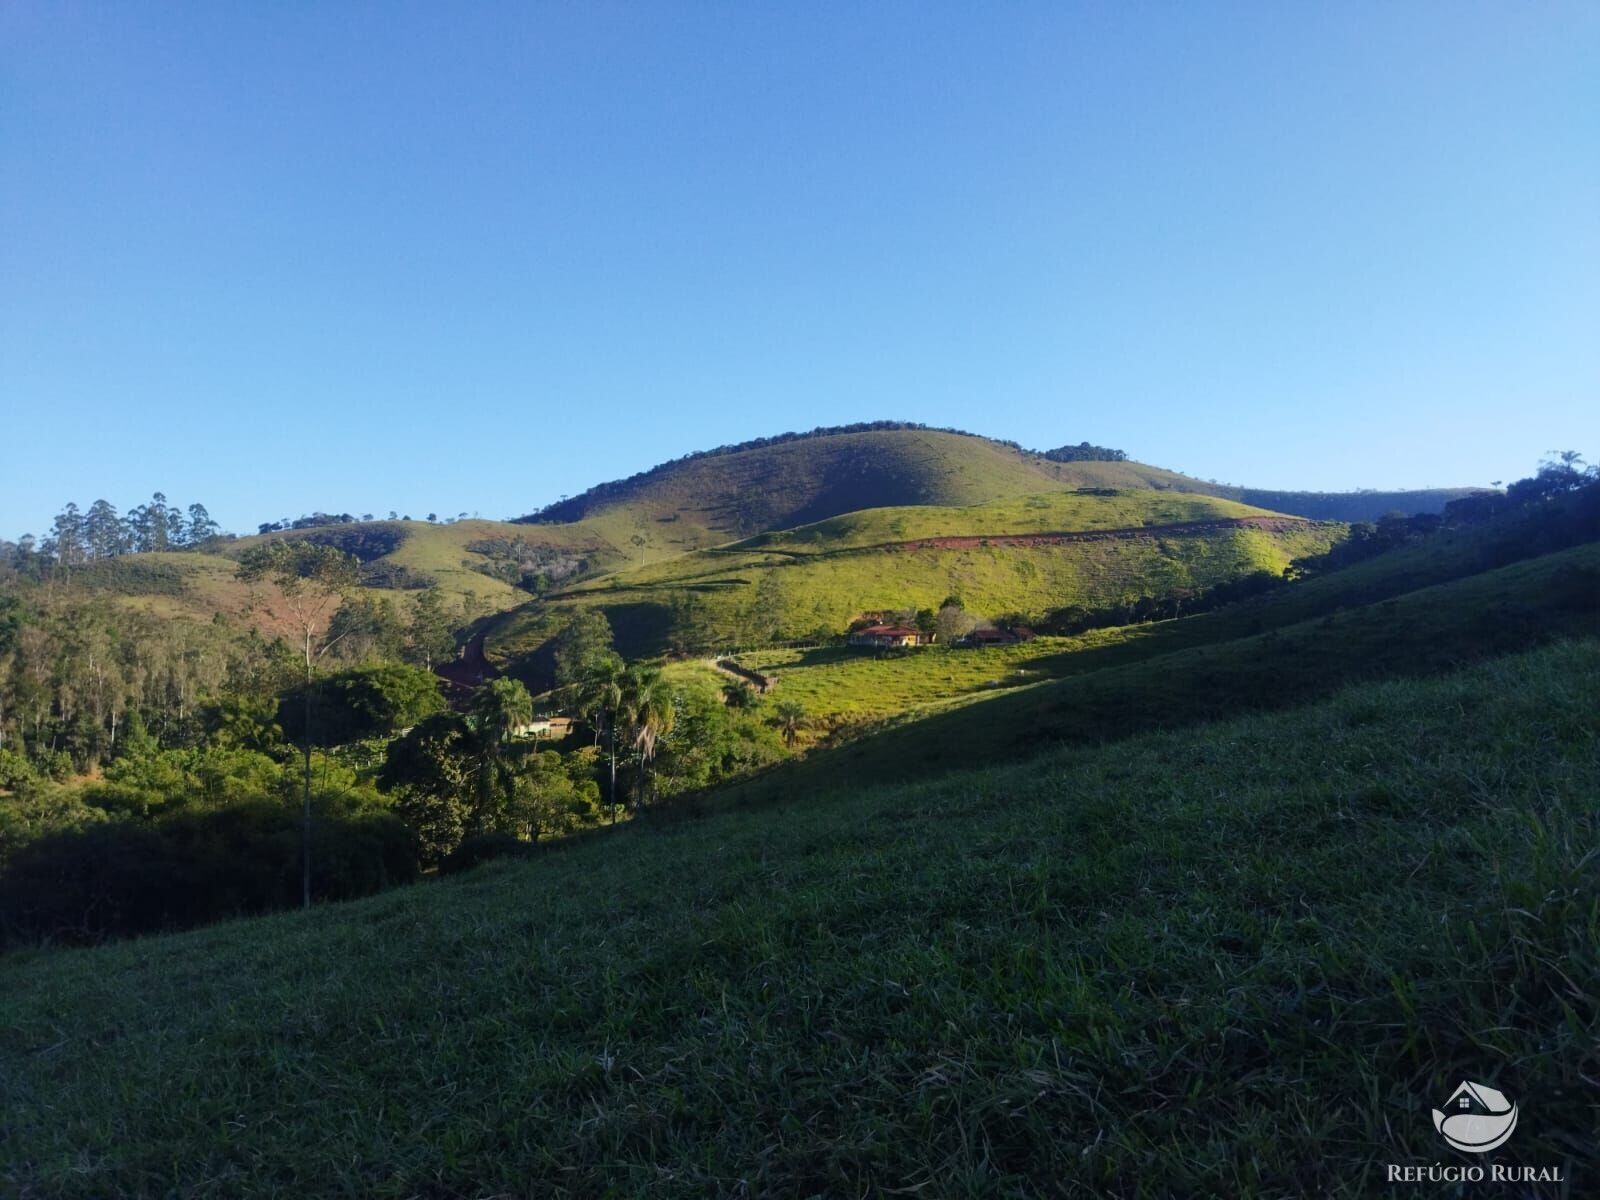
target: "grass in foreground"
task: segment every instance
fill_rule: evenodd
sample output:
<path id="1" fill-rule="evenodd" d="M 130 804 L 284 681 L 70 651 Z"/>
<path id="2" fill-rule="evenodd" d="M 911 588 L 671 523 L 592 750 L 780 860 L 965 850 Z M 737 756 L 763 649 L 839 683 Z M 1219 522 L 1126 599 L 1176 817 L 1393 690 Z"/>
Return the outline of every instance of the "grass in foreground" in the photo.
<path id="1" fill-rule="evenodd" d="M 24 955 L 0 964 L 0 1181 L 17 1196 L 344 1194 L 367 1196 L 825 1194 L 1364 1194 L 1382 1190 L 1383 1164 L 1458 1162 L 1436 1137 L 1428 1113 L 1465 1077 L 1499 1087 L 1522 1105 L 1523 1123 L 1494 1161 L 1563 1167 L 1574 1196 L 1593 1186 L 1600 883 L 1596 867 L 1600 643 L 1564 643 L 1439 680 L 1354 688 L 1311 708 L 1051 755 L 914 786 L 839 791 L 695 820 L 645 822 L 469 876 L 351 904 L 88 951 Z"/>

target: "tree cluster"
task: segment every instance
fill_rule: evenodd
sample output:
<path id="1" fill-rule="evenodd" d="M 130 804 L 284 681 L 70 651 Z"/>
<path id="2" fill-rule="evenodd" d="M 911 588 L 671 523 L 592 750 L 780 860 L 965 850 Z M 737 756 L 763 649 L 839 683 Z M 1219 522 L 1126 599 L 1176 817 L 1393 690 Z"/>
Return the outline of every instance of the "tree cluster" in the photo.
<path id="1" fill-rule="evenodd" d="M 1104 461 L 1111 462 L 1120 462 L 1128 460 L 1125 451 L 1093 445 L 1085 441 L 1074 446 L 1068 445 L 1041 452 L 1043 458 L 1055 462 Z"/>
<path id="2" fill-rule="evenodd" d="M 586 559 L 568 550 L 531 543 L 520 536 L 513 538 L 499 537 L 482 539 L 469 543 L 465 549 L 490 561 L 462 560 L 465 567 L 540 596 L 553 586 L 584 571 L 589 566 Z"/>
<path id="3" fill-rule="evenodd" d="M 85 511 L 70 501 L 55 518 L 48 534 L 41 540 L 24 533 L 15 544 L 0 541 L 0 556 L 14 569 L 34 576 L 54 568 L 69 570 L 82 564 L 136 553 L 192 549 L 211 545 L 223 534 L 202 503 L 190 504 L 187 509 L 169 502 L 163 493 L 155 492 L 149 501 L 119 516 L 117 508 L 104 499 L 97 500 Z"/>

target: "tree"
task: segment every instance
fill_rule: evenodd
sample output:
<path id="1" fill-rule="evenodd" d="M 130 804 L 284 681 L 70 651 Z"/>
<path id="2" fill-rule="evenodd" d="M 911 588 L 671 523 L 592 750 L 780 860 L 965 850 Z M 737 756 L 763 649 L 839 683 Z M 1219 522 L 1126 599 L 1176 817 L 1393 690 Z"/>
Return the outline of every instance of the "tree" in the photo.
<path id="1" fill-rule="evenodd" d="M 566 689 L 591 675 L 597 663 L 615 657 L 613 631 L 603 611 L 590 608 L 581 608 L 575 611 L 554 639 L 555 686 Z"/>
<path id="2" fill-rule="evenodd" d="M 784 700 L 777 704 L 775 712 L 781 729 L 786 747 L 792 749 L 797 741 L 800 724 L 806 715 L 804 707 L 798 701 Z"/>
<path id="3" fill-rule="evenodd" d="M 377 781 L 384 790 L 398 793 L 394 807 L 416 837 L 420 861 L 429 866 L 436 865 L 459 846 L 473 818 L 473 734 L 461 717 L 454 713 L 443 713 L 421 722 L 402 737 L 390 743 Z"/>
<path id="4" fill-rule="evenodd" d="M 478 689 L 472 700 L 471 715 L 476 745 L 476 774 L 479 800 L 472 824 L 472 833 L 488 832 L 498 801 L 501 808 L 507 807 L 513 796 L 514 782 L 506 768 L 506 748 L 518 728 L 531 722 L 533 714 L 532 700 L 525 686 L 519 680 L 500 678 L 491 681 Z"/>
<path id="5" fill-rule="evenodd" d="M 82 563 L 86 557 L 84 541 L 84 522 L 76 504 L 69 502 L 55 519 L 50 536 L 45 543 L 45 552 L 53 555 L 60 566 L 67 568 Z"/>
<path id="6" fill-rule="evenodd" d="M 959 601 L 947 600 L 937 614 L 935 620 L 935 627 L 939 640 L 945 643 L 952 643 L 977 627 L 977 620 L 970 616 L 960 605 Z"/>
<path id="7" fill-rule="evenodd" d="M 748 682 L 741 680 L 730 680 L 723 685 L 722 692 L 726 706 L 739 710 L 748 710 L 754 708 L 758 700 L 755 691 Z"/>
<path id="8" fill-rule="evenodd" d="M 419 592 L 413 601 L 411 615 L 406 636 L 406 658 L 430 670 L 439 664 L 455 658 L 456 646 L 451 619 L 444 606 L 443 593 L 434 584 Z"/>
<path id="9" fill-rule="evenodd" d="M 304 717 L 304 793 L 302 827 L 302 877 L 303 907 L 311 907 L 312 734 L 311 707 L 315 663 L 335 645 L 339 636 L 325 637 L 337 604 L 359 581 L 359 565 L 354 558 L 331 547 L 306 542 L 277 540 L 251 547 L 241 557 L 236 575 L 248 583 L 272 582 L 278 594 L 277 601 L 265 604 L 278 618 L 292 623 L 301 641 L 305 672 Z"/>
<path id="10" fill-rule="evenodd" d="M 374 657 L 389 659 L 401 657 L 407 632 L 393 606 L 383 600 L 353 590 L 333 615 L 329 627 L 329 637 L 339 645 L 338 657 L 358 662 Z"/>
<path id="11" fill-rule="evenodd" d="M 675 716 L 671 693 L 659 669 L 636 664 L 623 673 L 618 719 L 624 729 L 626 741 L 639 756 L 640 770 L 635 783 L 636 804 L 642 803 L 650 780 L 650 771 L 658 739 L 672 728 Z"/>
<path id="12" fill-rule="evenodd" d="M 186 539 L 189 545 L 194 546 L 209 540 L 219 534 L 219 526 L 210 516 L 206 508 L 202 504 L 196 503 L 189 506 Z"/>
<path id="13" fill-rule="evenodd" d="M 611 650 L 589 659 L 582 675 L 566 686 L 566 693 L 575 712 L 587 719 L 594 730 L 597 745 L 603 735 L 607 743 L 609 763 L 609 779 L 608 802 L 611 818 L 615 820 L 616 796 L 616 739 L 618 714 L 623 702 L 625 669 L 621 659 Z"/>
<path id="14" fill-rule="evenodd" d="M 367 738 L 390 737 L 445 708 L 437 676 L 413 666 L 385 663 L 343 671 L 318 680 L 313 689 L 312 741 L 317 745 L 336 746 Z M 304 684 L 284 694 L 276 716 L 287 739 L 302 742 L 306 735 L 302 714 L 306 707 L 301 691 Z"/>
<path id="15" fill-rule="evenodd" d="M 114 557 L 124 551 L 124 529 L 114 506 L 104 499 L 99 499 L 92 504 L 85 517 L 84 531 L 89 556 L 96 559 Z"/>

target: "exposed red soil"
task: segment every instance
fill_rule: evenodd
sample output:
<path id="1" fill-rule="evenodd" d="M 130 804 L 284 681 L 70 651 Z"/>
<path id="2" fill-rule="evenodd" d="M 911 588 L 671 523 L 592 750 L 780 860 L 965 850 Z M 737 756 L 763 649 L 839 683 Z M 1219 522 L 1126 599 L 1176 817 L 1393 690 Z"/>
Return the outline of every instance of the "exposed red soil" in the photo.
<path id="1" fill-rule="evenodd" d="M 1002 534 L 931 537 L 879 544 L 854 549 L 968 549 L 986 546 L 1040 546 L 1099 541 L 1132 540 L 1155 537 L 1199 535 L 1240 528 L 1249 528 L 1281 532 L 1316 524 L 1302 518 L 1244 517 L 1117 529 L 1017 534 Z"/>

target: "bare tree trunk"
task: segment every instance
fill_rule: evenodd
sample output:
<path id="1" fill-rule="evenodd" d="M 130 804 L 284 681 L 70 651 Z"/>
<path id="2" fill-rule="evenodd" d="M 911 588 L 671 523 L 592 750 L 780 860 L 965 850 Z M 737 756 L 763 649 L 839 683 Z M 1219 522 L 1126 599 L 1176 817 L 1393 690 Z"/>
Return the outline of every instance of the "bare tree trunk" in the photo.
<path id="1" fill-rule="evenodd" d="M 608 723 L 608 737 L 610 765 L 610 782 L 609 799 L 610 823 L 615 824 L 616 806 L 616 767 L 615 722 L 614 716 Z"/>
<path id="2" fill-rule="evenodd" d="M 302 864 L 303 908 L 309 910 L 312 904 L 311 887 L 311 827 L 312 753 L 311 730 L 312 709 L 311 696 L 312 674 L 311 638 L 309 630 L 306 635 L 305 650 L 306 670 L 303 715 L 304 777 L 302 836 Z"/>

